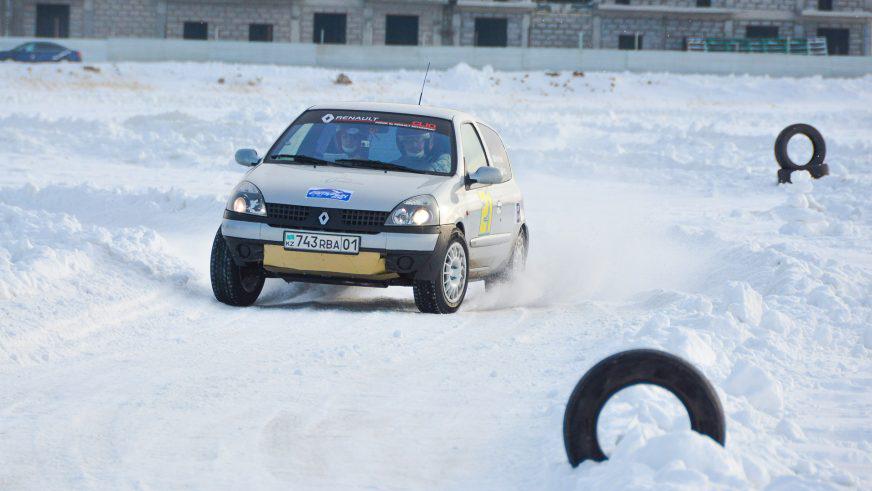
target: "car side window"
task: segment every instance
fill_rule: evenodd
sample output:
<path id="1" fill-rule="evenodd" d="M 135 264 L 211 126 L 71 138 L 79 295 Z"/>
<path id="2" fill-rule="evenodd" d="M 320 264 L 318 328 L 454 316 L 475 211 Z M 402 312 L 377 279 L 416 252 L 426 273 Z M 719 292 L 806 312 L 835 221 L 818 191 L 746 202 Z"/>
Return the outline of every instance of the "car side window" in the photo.
<path id="1" fill-rule="evenodd" d="M 503 182 L 510 180 L 512 176 L 512 172 L 508 155 L 500 137 L 492 128 L 482 124 L 478 124 L 481 134 L 488 149 L 492 160 L 491 164 L 502 172 L 503 176 Z"/>
<path id="2" fill-rule="evenodd" d="M 471 175 L 479 168 L 488 165 L 485 152 L 477 133 L 473 126 L 468 123 L 464 123 L 461 128 L 461 135 L 463 150 L 463 156 L 466 168 L 467 175 Z"/>
<path id="3" fill-rule="evenodd" d="M 19 47 L 16 51 L 28 53 L 32 53 L 33 52 L 35 47 L 35 43 L 28 43 Z"/>

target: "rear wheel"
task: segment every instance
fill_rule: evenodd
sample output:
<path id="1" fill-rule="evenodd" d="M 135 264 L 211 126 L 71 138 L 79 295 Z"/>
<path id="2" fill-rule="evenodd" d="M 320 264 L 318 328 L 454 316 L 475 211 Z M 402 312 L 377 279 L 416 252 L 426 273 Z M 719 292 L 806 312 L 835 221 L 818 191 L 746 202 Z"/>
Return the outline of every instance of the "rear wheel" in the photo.
<path id="1" fill-rule="evenodd" d="M 439 275 L 435 280 L 416 281 L 413 287 L 416 306 L 422 312 L 444 314 L 456 312 L 462 303 L 467 289 L 468 281 L 468 251 L 463 234 L 458 231 L 453 234 L 443 255 Z"/>
<path id="2" fill-rule="evenodd" d="M 528 242 L 525 229 L 522 228 L 519 233 L 513 245 L 512 252 L 506 265 L 503 270 L 496 274 L 485 279 L 485 289 L 489 290 L 500 284 L 506 283 L 511 281 L 525 270 L 528 250 Z"/>
<path id="3" fill-rule="evenodd" d="M 213 241 L 210 265 L 210 273 L 213 292 L 217 300 L 228 305 L 237 306 L 248 306 L 254 303 L 258 297 L 264 285 L 265 277 L 262 269 L 259 265 L 247 266 L 239 266 L 235 263 L 219 228 Z"/>

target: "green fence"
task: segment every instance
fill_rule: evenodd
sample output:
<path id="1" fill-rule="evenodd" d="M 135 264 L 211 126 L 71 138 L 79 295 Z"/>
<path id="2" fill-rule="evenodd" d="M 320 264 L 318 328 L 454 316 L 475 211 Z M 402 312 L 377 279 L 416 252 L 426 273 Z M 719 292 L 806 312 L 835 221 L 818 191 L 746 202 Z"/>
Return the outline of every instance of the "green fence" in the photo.
<path id="1" fill-rule="evenodd" d="M 712 52 L 770 53 L 827 56 L 827 43 L 825 37 L 788 37 L 786 38 L 688 38 L 687 45 L 687 51 Z"/>

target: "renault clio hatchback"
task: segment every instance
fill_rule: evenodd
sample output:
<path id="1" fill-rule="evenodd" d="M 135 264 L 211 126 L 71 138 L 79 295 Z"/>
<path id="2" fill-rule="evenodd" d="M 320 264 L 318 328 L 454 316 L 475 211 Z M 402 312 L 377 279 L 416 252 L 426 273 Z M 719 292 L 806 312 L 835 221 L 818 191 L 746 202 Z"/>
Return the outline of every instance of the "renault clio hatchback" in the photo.
<path id="1" fill-rule="evenodd" d="M 243 307 L 255 303 L 267 278 L 279 278 L 286 281 L 381 287 L 396 285 L 412 286 L 417 309 L 427 313 L 453 313 L 462 305 L 470 280 L 505 281 L 525 266 L 529 242 L 522 195 L 503 144 L 497 132 L 474 116 L 457 111 L 423 106 L 375 103 L 345 103 L 312 107 L 300 114 L 262 158 L 252 149 L 237 150 L 236 161 L 251 168 L 229 197 L 221 226 L 214 239 L 211 256 L 211 282 L 215 298 L 226 304 Z"/>

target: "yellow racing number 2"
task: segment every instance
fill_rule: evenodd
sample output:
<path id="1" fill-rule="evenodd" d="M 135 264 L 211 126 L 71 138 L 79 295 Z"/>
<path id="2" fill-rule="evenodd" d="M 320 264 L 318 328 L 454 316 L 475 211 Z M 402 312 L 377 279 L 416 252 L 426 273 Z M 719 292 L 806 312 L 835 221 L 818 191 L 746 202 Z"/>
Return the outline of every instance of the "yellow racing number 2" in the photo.
<path id="1" fill-rule="evenodd" d="M 491 193 L 487 192 L 479 192 L 478 194 L 482 204 L 480 223 L 479 230 L 479 235 L 486 235 L 491 233 L 493 213 L 493 199 Z"/>

